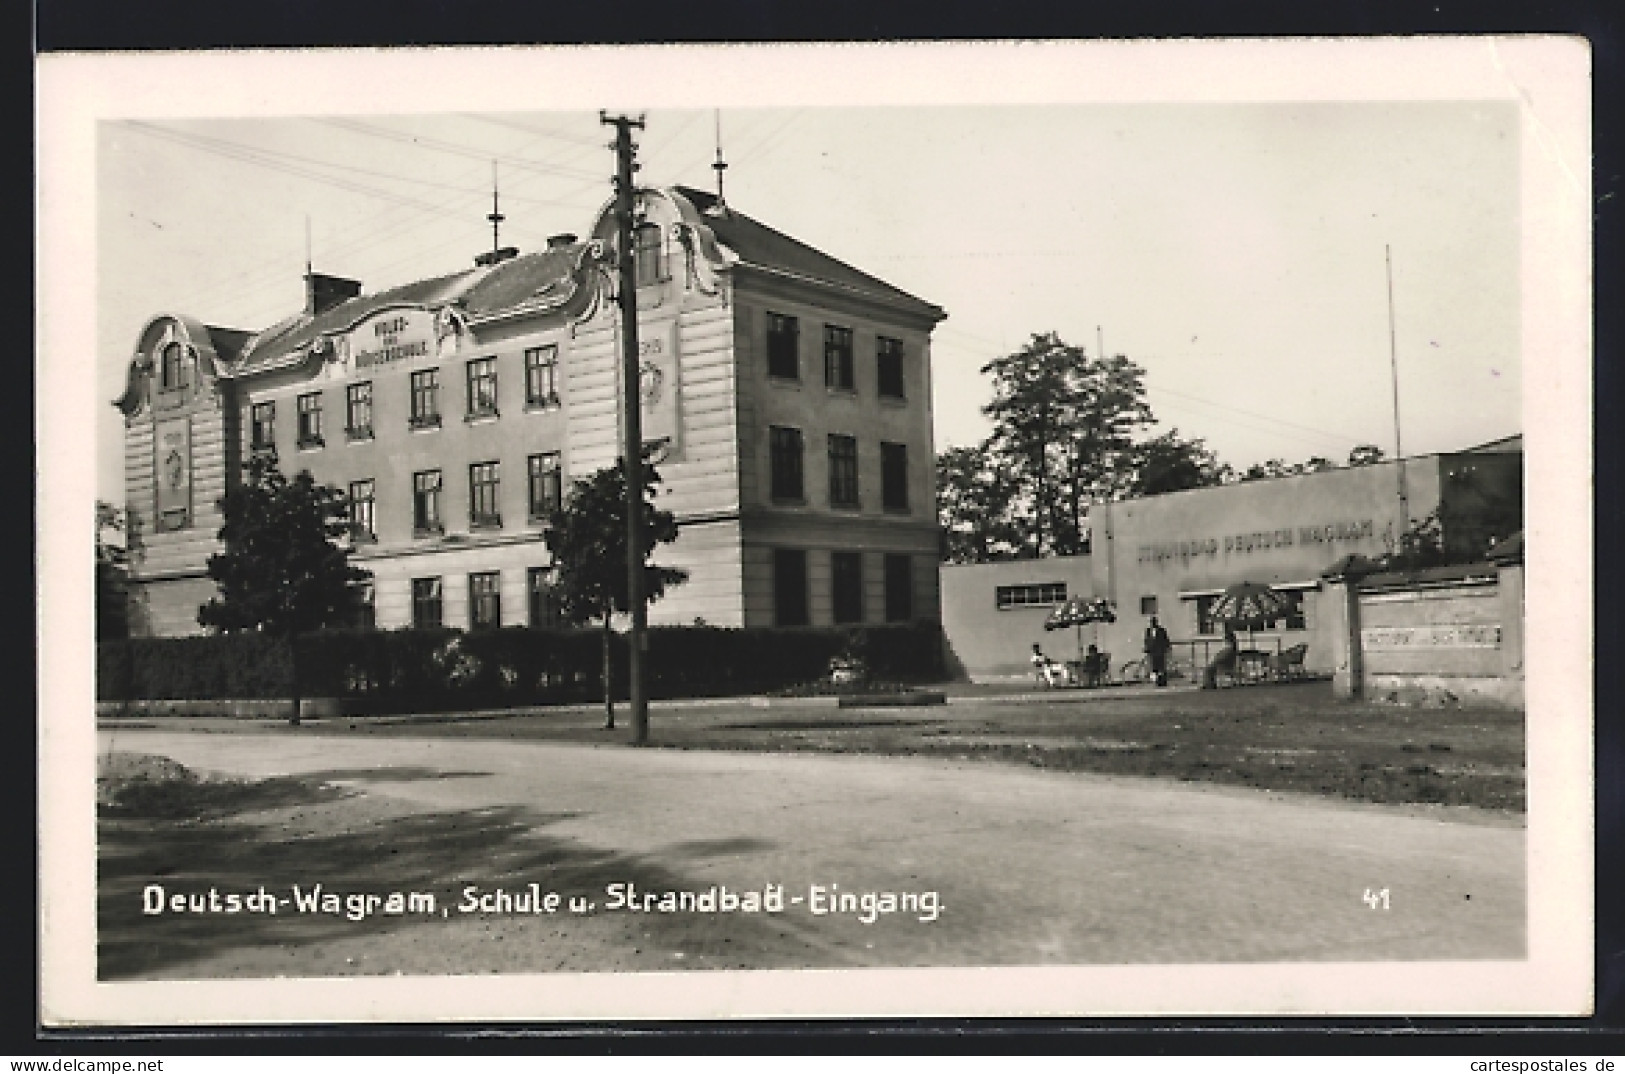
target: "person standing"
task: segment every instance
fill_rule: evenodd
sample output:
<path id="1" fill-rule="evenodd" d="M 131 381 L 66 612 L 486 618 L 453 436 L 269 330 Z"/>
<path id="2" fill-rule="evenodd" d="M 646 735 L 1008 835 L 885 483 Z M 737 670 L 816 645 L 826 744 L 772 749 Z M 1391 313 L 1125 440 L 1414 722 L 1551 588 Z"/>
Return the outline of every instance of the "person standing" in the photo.
<path id="1" fill-rule="evenodd" d="M 1158 687 L 1167 686 L 1167 658 L 1172 646 L 1171 640 L 1167 632 L 1159 623 L 1157 617 L 1152 616 L 1144 636 L 1144 646 L 1151 672 Z"/>

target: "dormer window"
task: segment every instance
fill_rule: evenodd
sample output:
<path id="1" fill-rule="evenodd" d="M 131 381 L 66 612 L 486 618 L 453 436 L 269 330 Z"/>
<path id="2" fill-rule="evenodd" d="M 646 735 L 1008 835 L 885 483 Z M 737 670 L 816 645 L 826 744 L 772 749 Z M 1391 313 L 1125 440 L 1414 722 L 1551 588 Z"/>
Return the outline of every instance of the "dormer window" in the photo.
<path id="1" fill-rule="evenodd" d="M 187 376 L 184 347 L 179 342 L 173 342 L 163 347 L 160 356 L 160 387 L 166 391 L 175 391 L 187 388 Z"/>
<path id="2" fill-rule="evenodd" d="M 636 285 L 641 286 L 657 283 L 666 279 L 661 229 L 657 225 L 645 223 L 634 229 L 634 260 Z"/>

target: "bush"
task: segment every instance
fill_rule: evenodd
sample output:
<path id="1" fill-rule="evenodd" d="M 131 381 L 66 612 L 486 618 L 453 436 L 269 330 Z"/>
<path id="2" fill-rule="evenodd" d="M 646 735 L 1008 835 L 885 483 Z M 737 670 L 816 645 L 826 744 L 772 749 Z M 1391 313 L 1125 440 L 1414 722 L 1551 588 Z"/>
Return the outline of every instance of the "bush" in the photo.
<path id="1" fill-rule="evenodd" d="M 296 675 L 299 696 L 346 698 L 356 712 L 420 712 L 538 705 L 601 700 L 601 631 L 515 627 L 466 633 L 454 630 L 328 630 L 299 636 L 295 645 L 258 633 L 108 642 L 98 647 L 98 698 L 107 701 L 284 698 L 292 695 Z M 844 628 L 786 628 L 654 627 L 650 631 L 646 673 L 651 698 L 719 696 L 780 690 L 825 679 L 832 656 L 860 655 L 875 678 L 904 682 L 938 681 L 943 677 L 942 633 L 935 623 Z M 612 637 L 613 691 L 624 698 L 627 688 L 627 648 L 624 634 Z"/>

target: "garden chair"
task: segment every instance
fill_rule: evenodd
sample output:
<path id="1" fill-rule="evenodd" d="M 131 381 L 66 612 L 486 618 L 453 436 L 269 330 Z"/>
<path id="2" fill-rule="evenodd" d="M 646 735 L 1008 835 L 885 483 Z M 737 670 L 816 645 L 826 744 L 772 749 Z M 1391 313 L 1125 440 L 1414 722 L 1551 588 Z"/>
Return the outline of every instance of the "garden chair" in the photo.
<path id="1" fill-rule="evenodd" d="M 1308 644 L 1299 643 L 1274 655 L 1271 664 L 1272 672 L 1277 679 L 1293 679 L 1303 677 L 1305 660 Z"/>

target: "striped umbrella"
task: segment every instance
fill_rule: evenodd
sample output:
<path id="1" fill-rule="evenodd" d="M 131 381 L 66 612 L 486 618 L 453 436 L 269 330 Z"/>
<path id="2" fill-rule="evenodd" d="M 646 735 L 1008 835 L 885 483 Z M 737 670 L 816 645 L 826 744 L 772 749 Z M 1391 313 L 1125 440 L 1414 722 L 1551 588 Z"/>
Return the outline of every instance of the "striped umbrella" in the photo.
<path id="1" fill-rule="evenodd" d="M 1082 655 L 1081 626 L 1086 623 L 1116 622 L 1115 606 L 1106 598 L 1073 597 L 1054 608 L 1043 624 L 1046 631 L 1078 626 L 1078 646 L 1080 659 Z"/>
<path id="2" fill-rule="evenodd" d="M 1289 606 L 1288 598 L 1264 584 L 1244 581 L 1228 587 L 1214 603 L 1210 612 L 1213 618 L 1226 622 L 1232 627 L 1246 629 L 1249 634 L 1249 648 L 1253 647 L 1252 632 L 1256 629 L 1262 629 L 1285 613 Z"/>

